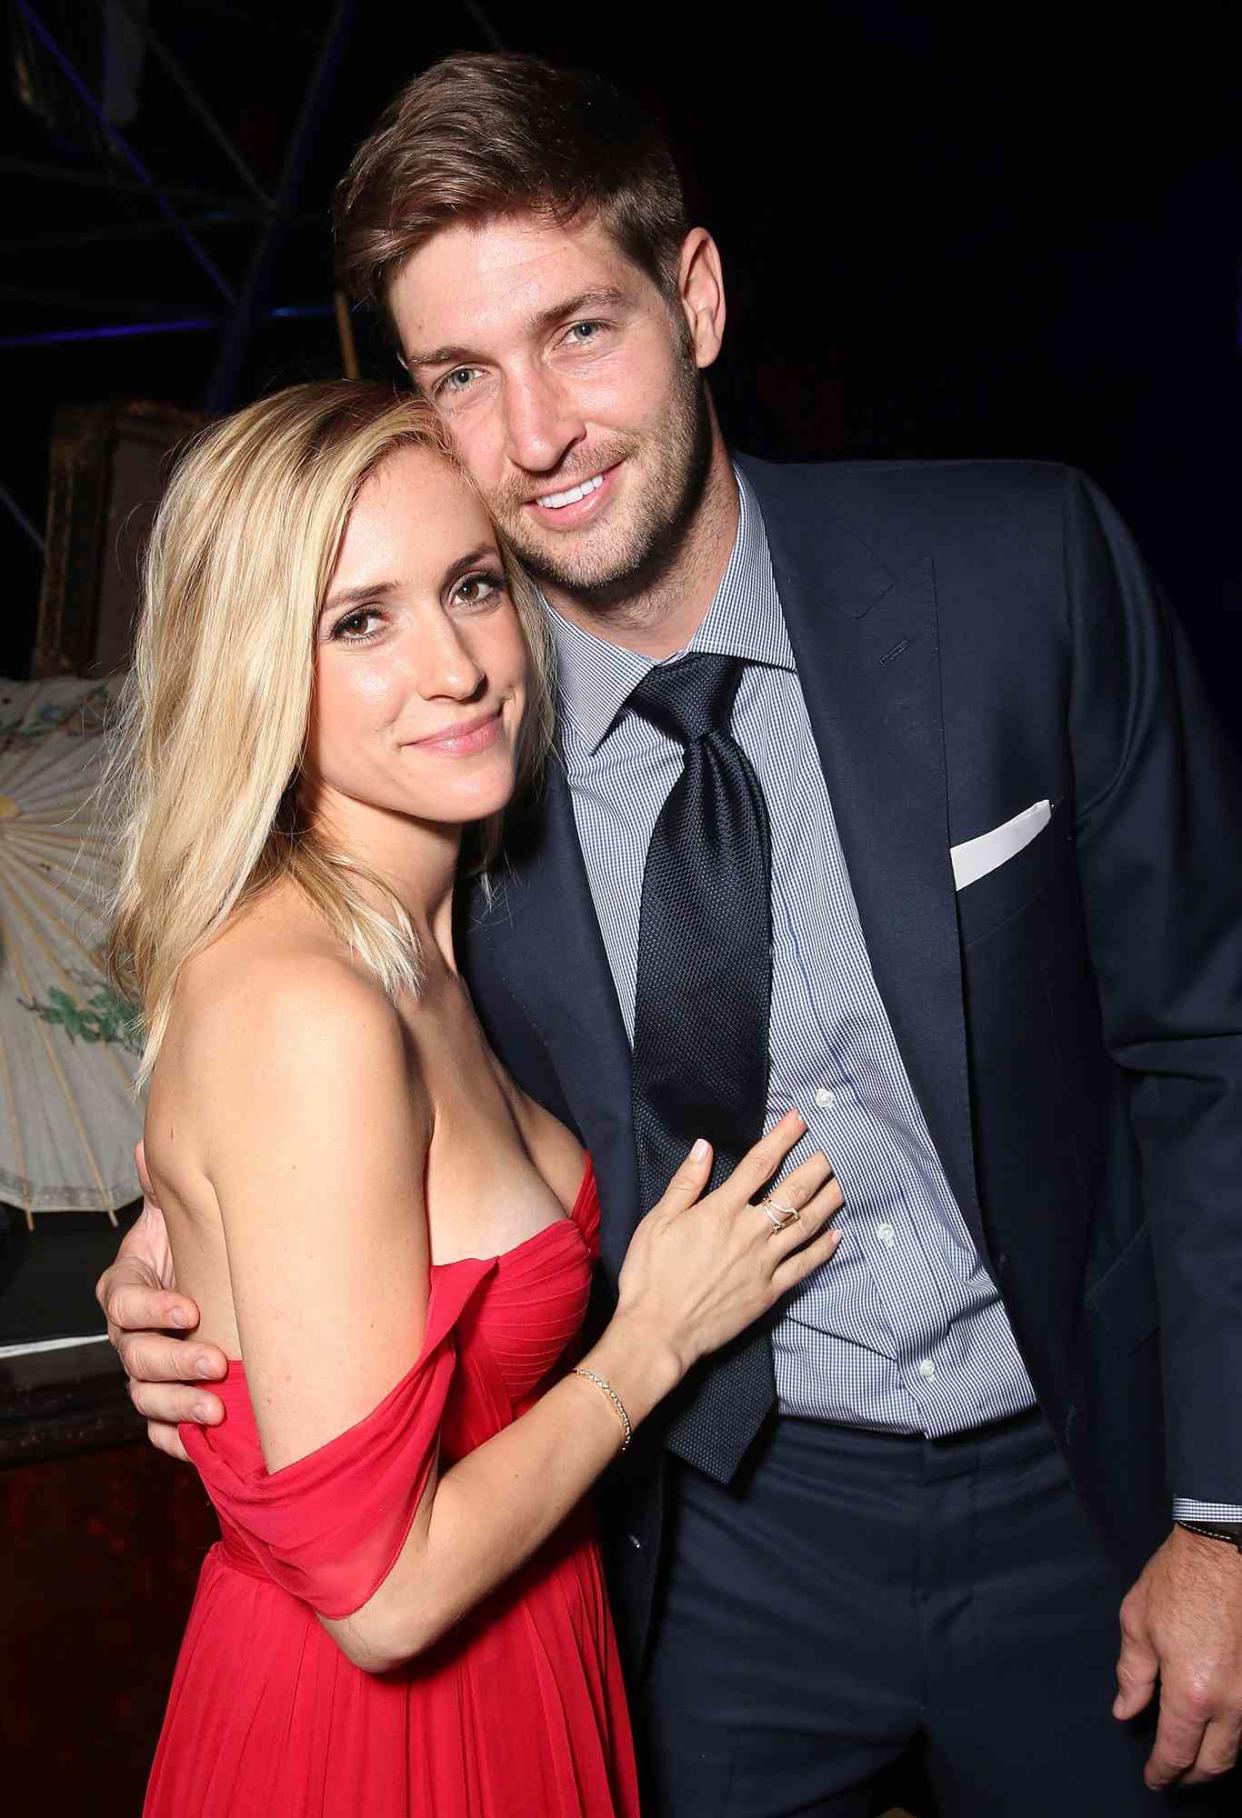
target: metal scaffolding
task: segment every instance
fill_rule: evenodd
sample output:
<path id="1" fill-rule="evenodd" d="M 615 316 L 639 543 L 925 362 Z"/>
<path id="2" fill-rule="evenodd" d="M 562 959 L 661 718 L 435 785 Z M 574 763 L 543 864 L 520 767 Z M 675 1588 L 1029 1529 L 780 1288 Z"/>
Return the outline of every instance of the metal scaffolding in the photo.
<path id="1" fill-rule="evenodd" d="M 201 295 L 191 306 L 174 307 L 122 297 L 90 296 L 90 309 L 102 318 L 62 327 L 33 327 L 0 336 L 0 348 L 12 349 L 186 333 L 218 336 L 219 350 L 203 401 L 208 411 L 225 411 L 235 403 L 245 356 L 259 322 L 317 316 L 332 318 L 336 307 L 333 297 L 298 303 L 272 304 L 281 248 L 290 229 L 313 220 L 297 212 L 298 192 L 317 126 L 330 97 L 357 11 L 357 0 L 331 0 L 317 35 L 303 26 L 292 35 L 311 52 L 303 97 L 275 192 L 266 188 L 216 116 L 190 70 L 151 25 L 141 0 L 93 0 L 102 18 L 118 8 L 159 76 L 173 87 L 186 115 L 236 176 L 240 194 L 219 194 L 168 183 L 146 162 L 109 114 L 98 84 L 88 79 L 56 32 L 44 0 L 15 0 L 15 11 L 31 40 L 89 117 L 115 165 L 102 156 L 96 170 L 17 157 L 0 158 L 0 173 L 67 188 L 98 188 L 151 203 L 149 217 L 0 241 L 0 256 L 16 259 L 66 248 L 101 248 L 167 237 L 178 243 L 195 267 Z M 252 238 L 242 283 L 231 282 L 203 241 L 203 231 L 229 227 Z M 59 308 L 75 300 L 68 294 L 22 283 L 0 284 L 0 297 Z M 268 22 L 230 6 L 229 25 L 236 32 Z"/>
<path id="2" fill-rule="evenodd" d="M 18 90 L 41 129 L 32 142 L 0 157 L 0 175 L 22 184 L 33 201 L 0 244 L 0 302 L 9 318 L 0 328 L 0 350 L 49 349 L 188 335 L 208 344 L 207 376 L 199 401 L 206 413 L 221 414 L 238 404 L 247 361 L 262 326 L 312 317 L 334 320 L 343 372 L 358 375 L 350 306 L 326 281 L 319 296 L 281 299 L 282 273 L 305 269 L 305 260 L 291 256 L 290 235 L 302 229 L 325 230 L 323 216 L 299 208 L 303 180 L 359 14 L 359 0 L 308 0 L 289 18 L 231 0 L 179 0 L 174 40 L 152 26 L 148 0 L 12 0 L 13 58 Z M 304 70 L 276 182 L 264 182 L 214 109 L 196 73 L 195 35 L 186 26 L 229 33 L 244 71 L 251 44 L 278 41 L 283 64 L 292 61 Z M 145 84 L 148 105 L 176 109 L 174 130 L 163 139 L 129 127 Z M 506 48 L 478 0 L 462 0 L 462 10 L 488 49 Z M 27 540 L 41 546 L 40 534 L 9 488 L 0 486 L 0 502 Z M 151 254 L 165 245 L 169 256 L 153 265 Z M 156 274 L 143 295 L 143 273 Z"/>

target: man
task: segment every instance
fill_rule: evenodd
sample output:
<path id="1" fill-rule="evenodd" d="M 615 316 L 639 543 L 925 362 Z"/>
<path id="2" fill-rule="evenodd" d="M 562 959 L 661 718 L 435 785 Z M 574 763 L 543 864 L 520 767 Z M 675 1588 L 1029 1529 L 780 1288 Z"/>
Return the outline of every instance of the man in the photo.
<path id="1" fill-rule="evenodd" d="M 728 1157 L 793 1102 L 846 1192 L 838 1256 L 781 1313 L 705 1372 L 610 1496 L 616 1609 L 629 1650 L 654 1810 L 682 1814 L 862 1814 L 876 1775 L 918 1738 L 945 1812 L 1092 1815 L 1227 1806 L 1242 1720 L 1242 940 L 1242 815 L 1235 778 L 1182 646 L 1114 513 L 1080 475 L 1028 464 L 773 466 L 729 460 L 703 380 L 721 345 L 725 300 L 716 246 L 688 223 L 663 142 L 605 85 L 522 58 L 463 56 L 420 76 L 362 149 L 342 187 L 338 228 L 345 279 L 386 313 L 413 381 L 439 405 L 464 461 L 546 595 L 560 671 L 560 751 L 507 875 L 463 915 L 463 959 L 487 1033 L 520 1083 L 583 1134 L 603 1186 L 605 1290 L 674 1153 L 702 1128 Z M 100 1287 L 113 1332 L 157 1441 L 176 1449 L 167 1421 L 215 1415 L 214 1399 L 177 1382 L 218 1373 L 218 1355 L 144 1330 L 198 1317 L 174 1292 L 156 1212 L 147 1213 Z M 1159 1728 L 1143 1724 L 1160 1678 Z"/>

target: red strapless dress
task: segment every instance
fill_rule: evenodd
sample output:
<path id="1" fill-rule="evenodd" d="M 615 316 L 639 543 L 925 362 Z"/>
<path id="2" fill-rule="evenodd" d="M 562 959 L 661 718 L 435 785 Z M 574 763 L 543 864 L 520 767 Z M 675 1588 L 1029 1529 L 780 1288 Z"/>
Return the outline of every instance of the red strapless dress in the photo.
<path id="1" fill-rule="evenodd" d="M 598 1238 L 599 1204 L 589 1164 L 572 1214 L 501 1257 L 433 1268 L 424 1348 L 410 1372 L 366 1419 L 314 1453 L 272 1474 L 265 1468 L 241 1364 L 233 1364 L 220 1389 L 227 1416 L 219 1428 L 182 1427 L 182 1436 L 219 1515 L 222 1537 L 207 1555 L 183 1644 L 144 1807 L 146 1818 L 623 1818 L 638 1814 L 634 1758 L 617 1651 L 591 1518 L 584 1505 L 522 1570 L 430 1651 L 394 1673 L 376 1678 L 350 1664 L 315 1618 L 344 1616 L 364 1603 L 385 1576 L 406 1538 L 437 1449 L 445 1467 L 502 1429 L 536 1400 L 580 1330 Z"/>

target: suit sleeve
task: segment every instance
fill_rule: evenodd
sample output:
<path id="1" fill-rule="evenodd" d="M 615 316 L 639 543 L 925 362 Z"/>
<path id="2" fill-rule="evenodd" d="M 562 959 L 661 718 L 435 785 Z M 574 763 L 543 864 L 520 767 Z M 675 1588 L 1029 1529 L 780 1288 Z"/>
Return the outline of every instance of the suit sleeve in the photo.
<path id="1" fill-rule="evenodd" d="M 1200 1508 L 1242 1520 L 1242 1191 L 1242 787 L 1236 758 L 1215 719 L 1190 654 L 1129 534 L 1107 501 L 1080 474 L 1066 478 L 1064 547 L 1073 657 L 1071 712 L 1079 868 L 1109 1052 L 1127 1076 L 1131 1119 L 1141 1157 L 1144 1200 L 1152 1231 L 1160 1306 L 1170 1477 L 1178 1515 Z"/>

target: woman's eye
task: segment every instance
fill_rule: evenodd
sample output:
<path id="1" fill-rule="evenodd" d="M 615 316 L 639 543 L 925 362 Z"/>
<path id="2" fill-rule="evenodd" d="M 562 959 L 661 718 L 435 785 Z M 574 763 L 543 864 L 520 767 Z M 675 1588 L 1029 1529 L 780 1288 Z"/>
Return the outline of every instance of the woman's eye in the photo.
<path id="1" fill-rule="evenodd" d="M 465 577 L 458 585 L 455 591 L 455 598 L 464 605 L 471 607 L 492 603 L 505 587 L 503 577 L 496 574 L 478 574 Z"/>
<path id="2" fill-rule="evenodd" d="M 381 615 L 373 609 L 363 608 L 348 614 L 337 622 L 333 630 L 333 637 L 342 641 L 363 642 L 367 641 L 376 634 L 376 630 L 381 622 Z"/>

